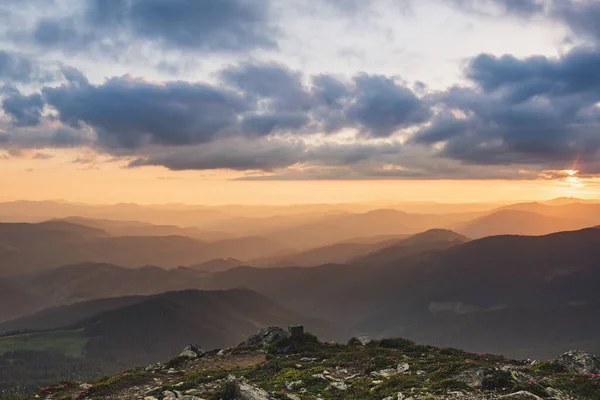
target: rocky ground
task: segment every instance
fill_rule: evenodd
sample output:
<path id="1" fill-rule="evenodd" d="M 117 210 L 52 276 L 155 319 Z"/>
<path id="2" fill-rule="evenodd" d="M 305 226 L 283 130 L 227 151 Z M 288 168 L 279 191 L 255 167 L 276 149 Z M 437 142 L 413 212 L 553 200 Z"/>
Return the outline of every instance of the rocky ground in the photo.
<path id="1" fill-rule="evenodd" d="M 332 399 L 422 400 L 429 399 L 494 399 L 517 400 L 554 399 L 559 400 L 600 399 L 600 359 L 585 352 L 569 352 L 552 361 L 520 361 L 489 354 L 474 354 L 457 350 L 418 345 L 403 339 L 389 339 L 365 343 L 355 339 L 346 344 L 320 343 L 313 335 L 303 334 L 292 339 L 283 329 L 267 327 L 236 348 L 205 352 L 195 346 L 188 346 L 182 354 L 169 362 L 136 369 L 89 384 L 80 382 L 65 382 L 42 389 L 34 398 L 62 400 L 71 399 L 209 400 Z"/>

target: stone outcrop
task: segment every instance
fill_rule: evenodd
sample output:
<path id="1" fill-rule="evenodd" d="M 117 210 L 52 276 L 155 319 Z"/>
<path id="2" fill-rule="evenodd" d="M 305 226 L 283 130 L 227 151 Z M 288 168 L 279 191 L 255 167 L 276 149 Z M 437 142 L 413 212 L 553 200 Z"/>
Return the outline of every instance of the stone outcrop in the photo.
<path id="1" fill-rule="evenodd" d="M 600 358 L 584 351 L 568 351 L 560 356 L 556 361 L 570 372 L 580 374 L 600 374 Z"/>

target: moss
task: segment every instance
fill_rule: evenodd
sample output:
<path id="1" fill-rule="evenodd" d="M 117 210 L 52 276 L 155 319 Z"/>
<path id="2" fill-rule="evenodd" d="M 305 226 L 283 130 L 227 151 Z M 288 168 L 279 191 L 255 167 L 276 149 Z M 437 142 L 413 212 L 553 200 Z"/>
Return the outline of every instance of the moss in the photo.
<path id="1" fill-rule="evenodd" d="M 225 381 L 221 386 L 217 392 L 213 394 L 210 398 L 212 400 L 235 400 L 237 397 L 235 385 L 234 383 L 229 381 Z"/>
<path id="2" fill-rule="evenodd" d="M 431 382 L 430 389 L 436 393 L 442 393 L 450 390 L 455 391 L 468 391 L 473 390 L 463 382 L 454 379 L 448 378 L 443 378 L 445 379 L 437 380 Z"/>
<path id="3" fill-rule="evenodd" d="M 304 333 L 301 335 L 293 338 L 289 337 L 280 340 L 267 347 L 268 354 L 284 354 L 315 351 L 319 349 L 322 345 L 314 335 L 308 333 Z"/>
<path id="4" fill-rule="evenodd" d="M 547 361 L 534 364 L 532 368 L 534 371 L 539 372 L 543 374 L 551 374 L 562 373 L 566 372 L 566 368 L 558 363 L 550 361 Z"/>
<path id="5" fill-rule="evenodd" d="M 413 354 L 426 352 L 433 348 L 432 347 L 417 344 L 407 339 L 399 338 L 390 338 L 384 339 L 378 342 L 373 342 L 373 345 L 378 345 L 379 347 L 391 349 L 397 349 L 402 351 L 408 354 Z"/>
<path id="6" fill-rule="evenodd" d="M 516 386 L 516 382 L 510 372 L 497 370 L 490 370 L 486 372 L 486 373 L 482 381 L 482 387 L 484 390 L 504 392 L 512 389 Z"/>
<path id="7" fill-rule="evenodd" d="M 548 386 L 565 392 L 576 398 L 594 400 L 600 400 L 600 380 L 585 376 L 570 374 L 557 374 L 552 377 Z"/>

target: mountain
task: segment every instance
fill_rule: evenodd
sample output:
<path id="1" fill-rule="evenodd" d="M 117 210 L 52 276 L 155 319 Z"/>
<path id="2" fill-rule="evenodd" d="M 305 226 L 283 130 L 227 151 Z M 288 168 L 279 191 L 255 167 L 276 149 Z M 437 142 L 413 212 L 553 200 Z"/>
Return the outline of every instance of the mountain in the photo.
<path id="1" fill-rule="evenodd" d="M 600 229 L 586 229 L 542 236 L 494 236 L 455 245 L 448 248 L 411 254 L 388 263 L 370 264 L 368 268 L 358 265 L 326 265 L 314 268 L 280 268 L 264 269 L 241 267 L 208 276 L 203 287 L 224 289 L 243 286 L 264 294 L 281 304 L 305 314 L 332 321 L 351 332 L 364 333 L 375 336 L 405 334 L 415 340 L 427 339 L 431 343 L 431 333 L 444 332 L 455 324 L 461 324 L 466 313 L 483 325 L 493 310 L 506 309 L 506 313 L 498 313 L 498 325 L 503 323 L 510 327 L 527 319 L 518 315 L 528 315 L 513 310 L 524 310 L 552 315 L 552 311 L 579 304 L 600 304 L 600 294 L 596 287 L 600 274 L 597 261 L 600 257 Z M 596 330 L 585 330 L 587 317 L 582 314 L 578 319 L 575 315 L 569 322 L 569 335 L 549 318 L 540 319 L 539 329 L 545 332 L 546 340 L 536 342 L 533 330 L 521 332 L 522 336 L 491 337 L 487 345 L 501 346 L 508 353 L 522 349 L 521 341 L 533 344 L 527 351 L 537 355 L 563 342 L 568 335 L 571 341 L 598 343 Z M 454 345 L 466 348 L 478 342 L 466 335 Z M 442 341 L 443 334 L 437 335 Z"/>
<path id="2" fill-rule="evenodd" d="M 550 205 L 546 203 L 534 202 L 528 203 L 519 203 L 503 207 L 501 210 L 529 211 L 551 217 L 568 219 L 585 224 L 586 227 L 600 224 L 600 203 L 596 202 L 574 203 L 570 203 L 554 205 Z"/>
<path id="3" fill-rule="evenodd" d="M 75 216 L 98 219 L 121 220 L 129 221 L 133 220 L 146 222 L 159 225 L 170 225 L 191 226 L 202 225 L 214 221 L 232 217 L 229 213 L 218 209 L 202 206 L 178 207 L 144 206 L 136 204 L 124 203 L 109 205 L 92 205 L 59 201 L 15 201 L 11 202 L 0 203 L 0 216 L 6 216 L 14 220 L 18 218 L 20 221 L 37 222 L 45 220 Z"/>
<path id="4" fill-rule="evenodd" d="M 189 267 L 191 269 L 208 272 L 218 272 L 242 266 L 247 264 L 242 261 L 232 258 L 219 258 L 211 260 L 205 262 L 193 265 Z"/>
<path id="5" fill-rule="evenodd" d="M 249 335 L 264 326 L 306 323 L 322 334 L 328 334 L 329 329 L 325 324 L 285 309 L 263 296 L 246 289 L 236 289 L 227 291 L 201 291 L 193 290 L 170 292 L 154 295 L 97 300 L 46 310 L 34 315 L 1 325 L 2 331 L 24 331 L 30 329 L 41 329 L 65 332 L 83 332 L 85 339 L 83 351 L 86 358 L 107 364 L 129 367 L 139 364 L 147 364 L 167 359 L 189 343 L 200 343 L 207 348 L 219 348 L 237 345 Z"/>
<path id="6" fill-rule="evenodd" d="M 444 250 L 456 245 L 468 242 L 470 239 L 464 236 L 449 230 L 439 229 L 433 229 L 422 233 L 411 236 L 409 238 L 396 242 L 394 245 L 386 247 L 350 261 L 350 263 L 360 265 L 379 265 L 386 264 L 405 257 L 431 251 Z"/>
<path id="7" fill-rule="evenodd" d="M 366 212 L 358 213 L 339 212 L 335 213 L 286 216 L 278 216 L 266 218 L 236 218 L 229 220 L 217 221 L 207 226 L 212 229 L 232 234 L 257 235 L 273 239 L 283 243 L 290 247 L 304 251 L 340 243 L 354 243 L 356 238 L 384 236 L 396 236 L 419 233 L 425 230 L 449 226 L 456 223 L 484 215 L 480 212 L 441 214 L 413 214 L 394 209 L 377 209 Z"/>
<path id="8" fill-rule="evenodd" d="M 200 288 L 207 274 L 206 272 L 185 268 L 164 269 L 157 267 L 145 267 L 133 269 L 125 268 L 109 264 L 95 263 L 80 263 L 61 267 L 41 273 L 16 277 L 3 281 L 22 292 L 43 298 L 46 307 L 94 299 L 132 295 L 146 295 L 177 290 Z"/>
<path id="9" fill-rule="evenodd" d="M 36 295 L 28 293 L 7 282 L 0 281 L 0 322 L 32 313 L 45 307 L 47 303 L 43 298 Z"/>
<path id="10" fill-rule="evenodd" d="M 348 242 L 344 242 L 316 248 L 276 257 L 264 258 L 249 261 L 248 264 L 257 266 L 268 267 L 284 267 L 288 266 L 313 267 L 325 264 L 339 264 L 346 263 L 356 258 L 389 246 L 394 243 L 398 242 L 408 235 L 386 235 L 373 237 L 357 239 Z"/>
<path id="11" fill-rule="evenodd" d="M 216 241 L 226 239 L 231 239 L 230 235 L 220 232 L 200 229 L 195 227 L 181 227 L 174 225 L 156 225 L 144 222 L 134 221 L 125 221 L 102 219 L 98 219 L 79 217 L 68 217 L 58 221 L 65 221 L 80 225 L 87 226 L 104 230 L 112 236 L 184 236 L 203 241 Z"/>
<path id="12" fill-rule="evenodd" d="M 542 235 L 555 232 L 580 229 L 591 226 L 588 221 L 562 217 L 555 217 L 538 213 L 531 211 L 508 209 L 504 209 L 456 226 L 455 230 L 467 236 L 474 238 L 479 238 L 487 236 L 511 234 L 528 235 Z M 535 209 L 539 208 L 550 207 L 542 205 L 530 207 Z"/>
<path id="13" fill-rule="evenodd" d="M 0 259 L 3 263 L 0 272 L 0 277 L 46 270 L 62 265 L 90 262 L 106 263 L 135 268 L 146 265 L 155 265 L 171 268 L 183 265 L 192 265 L 216 258 L 229 257 L 241 259 L 251 259 L 261 256 L 276 255 L 290 250 L 275 240 L 259 237 L 243 237 L 210 242 L 203 242 L 184 236 L 111 236 L 104 230 L 62 221 L 50 221 L 35 224 L 21 223 L 0 223 Z"/>
<path id="14" fill-rule="evenodd" d="M 560 198 L 555 198 L 541 203 L 552 206 L 557 206 L 571 204 L 575 203 L 592 204 L 596 204 L 600 202 L 597 200 L 587 199 L 583 199 L 572 197 L 558 197 Z"/>

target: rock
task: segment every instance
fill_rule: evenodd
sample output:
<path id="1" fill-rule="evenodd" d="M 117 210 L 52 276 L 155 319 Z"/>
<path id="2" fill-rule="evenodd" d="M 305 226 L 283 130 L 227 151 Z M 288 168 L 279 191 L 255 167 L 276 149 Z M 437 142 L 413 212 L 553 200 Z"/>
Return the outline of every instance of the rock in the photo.
<path id="1" fill-rule="evenodd" d="M 229 375 L 227 379 L 227 383 L 233 386 L 234 391 L 236 400 L 270 400 L 272 399 L 266 391 L 245 381 L 244 379 L 237 379 L 234 375 Z"/>
<path id="2" fill-rule="evenodd" d="M 160 393 L 161 387 L 155 387 L 153 388 L 148 390 L 144 393 L 142 394 L 145 396 L 151 396 L 156 395 Z"/>
<path id="3" fill-rule="evenodd" d="M 559 390 L 550 387 L 546 387 L 546 392 L 550 395 L 552 399 L 559 400 L 572 400 L 572 397 L 571 397 Z"/>
<path id="4" fill-rule="evenodd" d="M 240 346 L 263 347 L 274 343 L 285 338 L 289 337 L 289 333 L 285 330 L 281 328 L 277 327 L 268 327 L 260 330 L 255 334 L 249 337 L 245 342 L 241 343 L 238 347 Z"/>
<path id="5" fill-rule="evenodd" d="M 462 372 L 454 377 L 455 380 L 465 383 L 468 386 L 472 388 L 477 388 L 481 387 L 486 374 L 485 369 L 481 368 L 474 368 Z"/>
<path id="6" fill-rule="evenodd" d="M 341 391 L 345 391 L 347 390 L 349 386 L 345 383 L 340 381 L 335 381 L 330 384 L 330 387 L 332 387 L 336 389 Z"/>
<path id="7" fill-rule="evenodd" d="M 405 373 L 410 370 L 410 365 L 407 363 L 399 363 L 397 367 L 397 372 L 400 373 Z"/>
<path id="8" fill-rule="evenodd" d="M 404 400 L 405 398 L 405 397 L 402 393 L 398 393 L 397 396 L 390 396 L 383 399 L 384 400 Z"/>
<path id="9" fill-rule="evenodd" d="M 600 374 L 600 359 L 593 354 L 582 351 L 570 351 L 563 354 L 556 360 L 558 364 L 563 365 L 570 373 L 585 374 Z"/>
<path id="10" fill-rule="evenodd" d="M 288 390 L 296 390 L 302 387 L 303 386 L 303 382 L 302 380 L 298 380 L 296 381 L 289 381 L 285 382 L 285 386 L 287 389 Z"/>
<path id="11" fill-rule="evenodd" d="M 302 399 L 298 396 L 291 394 L 287 394 L 286 397 L 290 400 L 300 400 Z"/>
<path id="12" fill-rule="evenodd" d="M 145 395 L 144 400 L 159 400 L 156 397 L 152 396 L 146 396 Z"/>
<path id="13" fill-rule="evenodd" d="M 164 365 L 160 363 L 155 363 L 157 364 L 152 364 L 147 366 L 145 369 L 146 371 L 150 372 L 154 372 L 162 370 L 164 367 Z"/>
<path id="14" fill-rule="evenodd" d="M 165 391 L 161 394 L 163 394 L 163 400 L 172 400 L 177 399 L 177 395 L 173 392 L 171 391 Z"/>
<path id="15" fill-rule="evenodd" d="M 385 369 L 371 372 L 371 376 L 376 377 L 388 378 L 395 375 L 399 374 L 398 369 L 389 368 L 391 369 Z"/>
<path id="16" fill-rule="evenodd" d="M 543 400 L 542 398 L 529 392 L 525 391 L 520 391 L 515 393 L 499 397 L 499 399 L 504 400 Z"/>
<path id="17" fill-rule="evenodd" d="M 200 390 L 196 389 L 190 389 L 183 392 L 187 395 L 198 395 L 202 392 Z"/>
<path id="18" fill-rule="evenodd" d="M 198 358 L 204 356 L 205 354 L 204 350 L 200 347 L 196 345 L 190 344 L 188 344 L 184 349 L 180 355 L 180 357 L 194 358 Z"/>
<path id="19" fill-rule="evenodd" d="M 84 390 L 88 390 L 93 387 L 91 384 L 83 383 L 79 385 L 79 387 L 80 389 L 86 391 Z"/>

